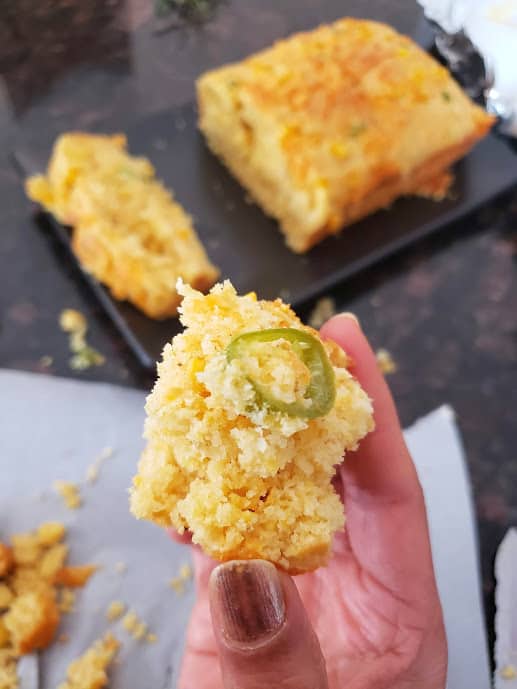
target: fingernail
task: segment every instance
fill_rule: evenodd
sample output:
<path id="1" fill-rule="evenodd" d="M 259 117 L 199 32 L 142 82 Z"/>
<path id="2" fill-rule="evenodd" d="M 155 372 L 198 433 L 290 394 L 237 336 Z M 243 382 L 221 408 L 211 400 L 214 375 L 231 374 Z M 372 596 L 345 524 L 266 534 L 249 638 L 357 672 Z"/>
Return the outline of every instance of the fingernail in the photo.
<path id="1" fill-rule="evenodd" d="M 260 560 L 232 561 L 219 566 L 211 574 L 211 600 L 214 612 L 225 640 L 230 643 L 257 644 L 272 636 L 282 627 L 285 617 L 285 604 L 279 574 L 271 563 Z"/>
<path id="2" fill-rule="evenodd" d="M 354 313 L 350 312 L 343 312 L 339 314 L 338 313 L 338 317 L 346 318 L 355 321 L 356 324 L 360 327 L 361 327 L 360 322 L 358 318 Z"/>

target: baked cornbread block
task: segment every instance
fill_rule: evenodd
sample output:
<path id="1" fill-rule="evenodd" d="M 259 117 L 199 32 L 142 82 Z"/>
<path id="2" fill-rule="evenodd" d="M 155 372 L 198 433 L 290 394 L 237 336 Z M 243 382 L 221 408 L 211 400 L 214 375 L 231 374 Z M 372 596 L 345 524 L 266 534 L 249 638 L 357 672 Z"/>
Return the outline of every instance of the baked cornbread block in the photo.
<path id="1" fill-rule="evenodd" d="M 60 684 L 58 689 L 100 689 L 108 685 L 108 680 L 107 669 L 113 660 L 120 646 L 118 640 L 108 632 L 103 638 L 96 641 L 90 646 L 85 653 L 70 664 L 67 670 L 67 677 L 66 681 Z"/>
<path id="2" fill-rule="evenodd" d="M 471 102 L 445 69 L 409 39 L 382 23 L 346 18 L 307 33 L 297 34 L 236 64 L 228 65 L 202 75 L 197 84 L 200 117 L 199 125 L 209 145 L 267 213 L 278 219 L 290 249 L 302 253 L 327 236 L 405 194 L 427 194 L 439 198 L 447 191 L 446 169 L 489 131 L 494 119 Z"/>
<path id="3" fill-rule="evenodd" d="M 345 450 L 355 449 L 361 439 L 373 428 L 371 401 L 349 372 L 347 355 L 333 342 L 320 342 L 317 332 L 303 325 L 290 307 L 280 301 L 258 301 L 254 293 L 238 296 L 229 281 L 215 286 L 207 296 L 183 284 L 178 289 L 185 296 L 179 311 L 186 330 L 166 345 L 158 369 L 158 379 L 147 401 L 145 432 L 147 442 L 131 492 L 131 509 L 134 515 L 183 532 L 187 528 L 206 553 L 218 560 L 263 558 L 294 574 L 315 569 L 327 561 L 334 532 L 344 527 L 344 507 L 330 483 Z"/>
<path id="4" fill-rule="evenodd" d="M 130 301 L 152 318 L 163 318 L 175 315 L 179 301 L 175 286 L 178 275 L 198 289 L 205 290 L 215 282 L 219 273 L 209 260 L 196 234 L 190 217 L 156 178 L 154 168 L 147 159 L 129 156 L 126 149 L 126 140 L 123 135 L 105 136 L 82 133 L 66 133 L 56 141 L 46 175 L 38 175 L 27 180 L 26 189 L 28 196 L 38 202 L 61 222 L 73 227 L 72 248 L 85 270 L 107 285 L 115 298 Z"/>

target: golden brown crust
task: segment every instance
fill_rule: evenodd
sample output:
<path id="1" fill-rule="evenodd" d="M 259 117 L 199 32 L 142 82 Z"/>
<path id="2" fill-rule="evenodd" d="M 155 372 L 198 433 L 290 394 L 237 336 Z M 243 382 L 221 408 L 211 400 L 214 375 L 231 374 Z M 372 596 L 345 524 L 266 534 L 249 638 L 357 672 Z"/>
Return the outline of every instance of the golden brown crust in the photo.
<path id="1" fill-rule="evenodd" d="M 8 575 L 12 568 L 14 563 L 13 553 L 11 548 L 3 543 L 0 542 L 0 577 L 4 577 Z"/>
<path id="2" fill-rule="evenodd" d="M 51 590 L 35 592 L 30 592 L 17 597 L 12 604 L 3 619 L 6 627 L 10 634 L 12 643 L 17 653 L 26 654 L 38 649 L 46 648 L 53 640 L 59 621 L 59 614 L 54 594 Z"/>
<path id="3" fill-rule="evenodd" d="M 446 168 L 489 130 L 495 119 L 471 102 L 447 71 L 409 39 L 382 23 L 346 18 L 328 26 L 294 36 L 240 62 L 204 74 L 197 83 L 201 128 L 209 144 L 267 213 L 279 219 L 289 247 L 301 253 L 325 236 L 408 193 L 429 193 L 439 198 L 447 191 Z"/>

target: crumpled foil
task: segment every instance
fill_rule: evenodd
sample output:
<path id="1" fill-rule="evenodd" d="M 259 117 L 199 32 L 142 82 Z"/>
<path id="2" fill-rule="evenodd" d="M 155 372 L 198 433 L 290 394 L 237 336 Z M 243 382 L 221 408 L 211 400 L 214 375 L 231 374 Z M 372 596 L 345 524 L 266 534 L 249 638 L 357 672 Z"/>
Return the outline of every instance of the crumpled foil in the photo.
<path id="1" fill-rule="evenodd" d="M 517 0 L 418 0 L 436 31 L 435 42 L 436 48 L 447 63 L 451 71 L 471 97 L 483 100 L 488 111 L 499 117 L 498 130 L 517 139 Z"/>

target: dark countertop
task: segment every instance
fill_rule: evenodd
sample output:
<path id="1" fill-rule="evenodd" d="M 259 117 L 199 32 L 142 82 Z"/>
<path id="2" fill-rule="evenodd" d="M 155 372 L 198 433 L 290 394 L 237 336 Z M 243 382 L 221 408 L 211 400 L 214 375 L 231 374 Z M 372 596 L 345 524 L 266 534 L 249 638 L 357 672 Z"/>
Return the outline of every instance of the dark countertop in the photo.
<path id="1" fill-rule="evenodd" d="M 309 0 L 256 0 L 224 2 L 209 23 L 160 33 L 150 1 L 93 0 L 88 2 L 19 0 L 0 25 L 0 366 L 148 388 L 152 381 L 140 369 L 57 246 L 33 223 L 32 211 L 8 155 L 14 143 L 37 133 L 49 140 L 64 130 L 102 126 L 108 131 L 123 130 L 138 117 L 192 100 L 194 77 L 209 66 L 240 57 L 284 35 L 342 15 L 341 3 L 335 0 L 314 3 Z M 374 346 L 388 348 L 399 367 L 389 379 L 404 426 L 446 401 L 454 407 L 466 447 L 478 517 L 487 621 L 492 635 L 493 617 L 493 562 L 495 551 L 508 526 L 517 524 L 517 421 L 511 400 L 517 400 L 517 189 L 464 220 L 348 282 L 334 292 L 339 308 L 356 312 Z M 57 327 L 58 314 L 65 306 L 79 309 L 89 318 L 91 343 L 107 356 L 106 365 L 80 373 L 69 370 L 66 336 Z M 368 16 L 385 19 L 410 34 L 422 19 L 412 0 L 379 0 L 368 4 Z M 347 12 L 359 16 L 366 13 L 365 2 L 347 2 Z M 50 367 L 40 363 L 43 356 L 54 358 Z"/>

